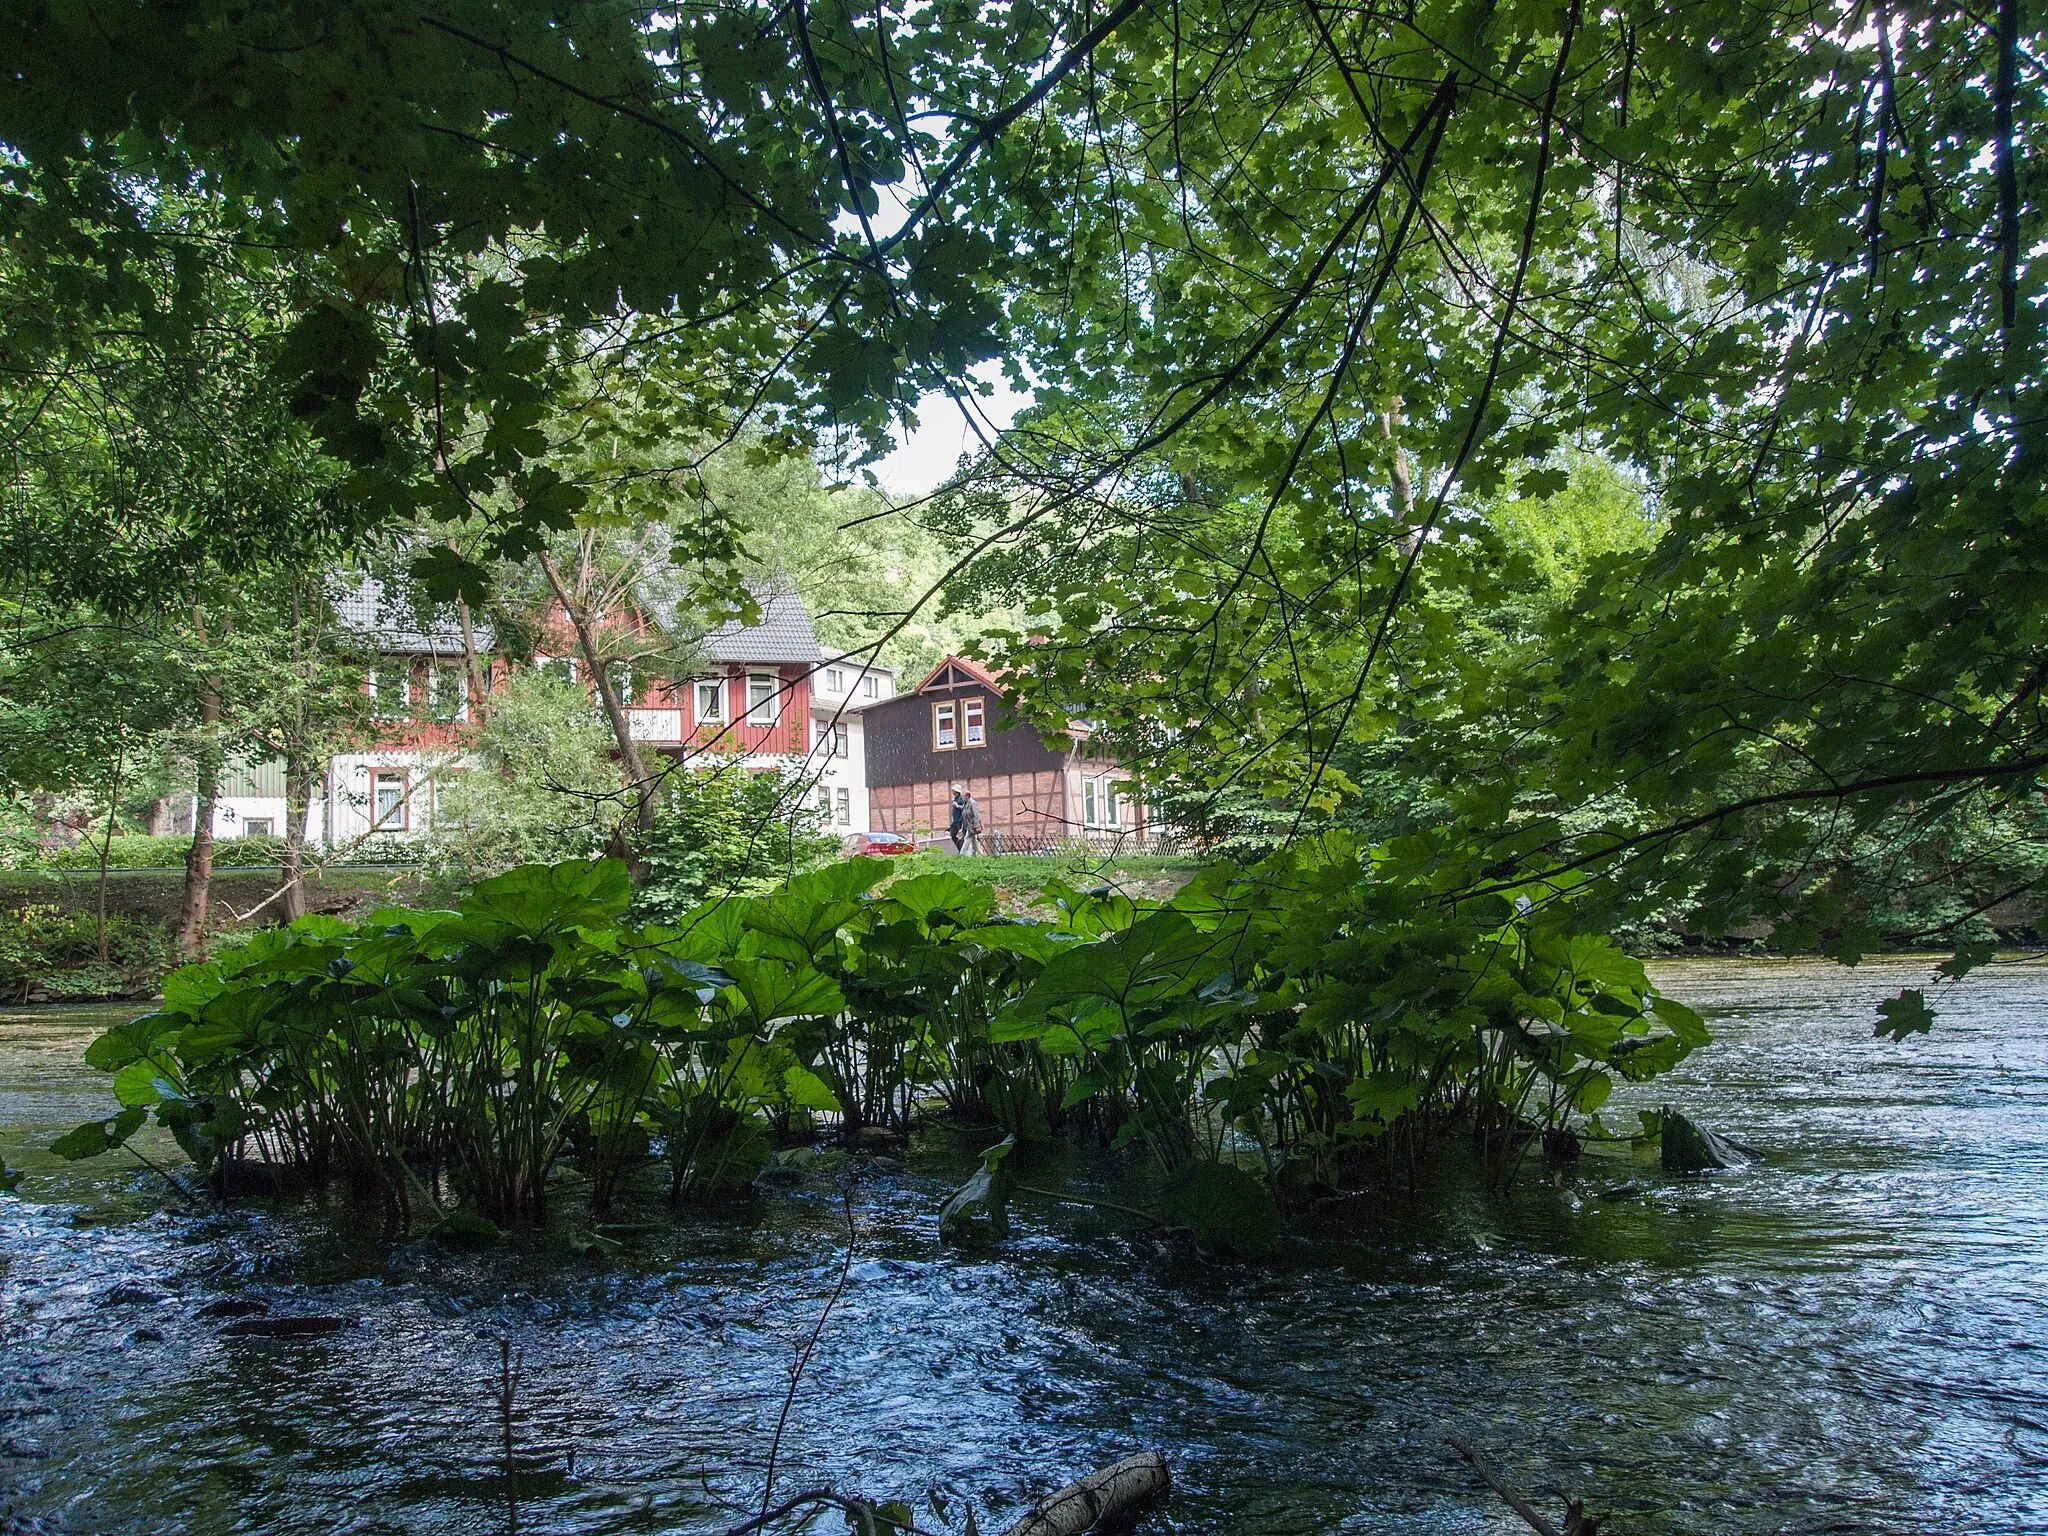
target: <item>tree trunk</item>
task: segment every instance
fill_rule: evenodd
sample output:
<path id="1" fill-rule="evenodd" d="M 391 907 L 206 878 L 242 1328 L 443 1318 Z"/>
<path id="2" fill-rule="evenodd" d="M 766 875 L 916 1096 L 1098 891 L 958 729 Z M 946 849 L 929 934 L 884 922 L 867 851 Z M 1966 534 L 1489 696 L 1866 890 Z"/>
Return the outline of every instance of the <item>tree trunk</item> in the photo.
<path id="1" fill-rule="evenodd" d="M 202 674 L 200 686 L 200 731 L 196 761 L 196 786 L 193 836 L 187 859 L 179 946 L 187 957 L 197 957 L 204 947 L 213 859 L 213 823 L 219 790 L 221 703 L 217 684 L 210 673 Z M 202 609 L 193 606 L 194 635 L 203 648 L 206 639 Z"/>
<path id="2" fill-rule="evenodd" d="M 655 821 L 655 790 L 644 769 L 637 743 L 632 739 L 630 723 L 596 645 L 587 613 L 571 598 L 551 558 L 544 550 L 538 557 L 542 569 L 575 630 L 588 672 L 614 733 L 622 762 L 636 798 L 635 822 L 641 832 L 650 831 Z"/>
<path id="3" fill-rule="evenodd" d="M 466 601 L 457 597 L 457 608 L 470 701 L 472 718 L 480 722 L 485 712 L 485 701 L 488 690 L 487 681 L 482 671 L 475 643 L 472 615 Z"/>
<path id="4" fill-rule="evenodd" d="M 123 755 L 118 752 L 109 787 L 106 827 L 101 842 L 98 876 L 96 922 L 96 948 L 100 964 L 110 963 L 110 952 L 106 920 L 107 881 L 111 839 L 114 833 L 118 804 L 118 795 L 123 765 Z"/>
<path id="5" fill-rule="evenodd" d="M 167 796 L 160 796 L 152 801 L 146 830 L 150 837 L 165 837 L 173 834 L 175 818 L 171 798 Z"/>
<path id="6" fill-rule="evenodd" d="M 281 877 L 284 893 L 280 899 L 284 920 L 289 923 L 305 915 L 304 857 L 307 846 L 313 772 L 303 742 L 288 743 L 285 759 L 286 836 Z"/>

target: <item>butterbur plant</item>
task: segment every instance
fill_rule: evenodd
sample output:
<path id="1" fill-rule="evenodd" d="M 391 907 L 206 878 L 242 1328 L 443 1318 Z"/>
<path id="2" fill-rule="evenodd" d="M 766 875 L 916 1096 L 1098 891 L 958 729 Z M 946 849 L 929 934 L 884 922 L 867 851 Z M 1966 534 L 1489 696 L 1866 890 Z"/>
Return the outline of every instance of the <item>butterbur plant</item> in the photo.
<path id="1" fill-rule="evenodd" d="M 668 1195 L 680 1203 L 743 1195 L 781 1141 L 876 1124 L 907 1131 L 921 1113 L 998 1126 L 1018 1145 L 1080 1130 L 1140 1151 L 1157 1169 L 1165 1217 L 1245 1252 L 1263 1247 L 1296 1192 L 1396 1176 L 1457 1131 L 1503 1184 L 1538 1137 L 1568 1139 L 1589 1126 L 1616 1079 L 1654 1077 L 1707 1039 L 1698 1018 L 1654 993 L 1639 963 L 1573 924 L 1569 891 L 1442 896 L 1441 851 L 1329 838 L 1275 854 L 1250 870 L 1215 865 L 1168 903 L 1049 885 L 1045 921 L 1004 916 L 989 891 L 944 870 L 895 879 L 882 859 L 840 860 L 763 895 L 708 901 L 668 926 L 634 922 L 626 869 L 612 860 L 526 866 L 482 883 L 453 911 L 380 910 L 356 925 L 316 916 L 260 935 L 236 955 L 173 973 L 161 1009 L 105 1033 L 86 1059 L 111 1075 L 118 1112 L 63 1137 L 55 1150 L 82 1158 L 124 1146 L 152 1115 L 220 1191 L 335 1178 L 402 1232 L 463 1202 L 500 1224 L 537 1221 L 570 1162 L 602 1214 L 637 1170 L 665 1164 Z"/>

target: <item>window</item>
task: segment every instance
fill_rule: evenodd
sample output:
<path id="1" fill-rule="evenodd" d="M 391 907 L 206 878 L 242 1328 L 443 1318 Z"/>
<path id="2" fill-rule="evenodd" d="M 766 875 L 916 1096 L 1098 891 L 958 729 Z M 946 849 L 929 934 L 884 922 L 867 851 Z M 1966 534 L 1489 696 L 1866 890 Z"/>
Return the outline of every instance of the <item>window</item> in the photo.
<path id="1" fill-rule="evenodd" d="M 537 657 L 536 661 L 540 670 L 549 676 L 563 682 L 574 683 L 579 675 L 579 667 L 576 659 L 572 657 Z"/>
<path id="2" fill-rule="evenodd" d="M 836 694 L 845 693 L 845 684 L 843 668 L 829 667 L 824 670 L 824 687 L 826 691 Z"/>
<path id="3" fill-rule="evenodd" d="M 407 776 L 405 770 L 375 770 L 372 776 L 373 831 L 404 831 L 408 825 L 407 812 Z"/>
<path id="4" fill-rule="evenodd" d="M 963 745 L 970 748 L 986 746 L 985 719 L 985 700 L 976 696 L 962 702 L 962 733 Z"/>
<path id="5" fill-rule="evenodd" d="M 1120 827 L 1122 823 L 1122 799 L 1119 782 L 1113 779 L 1104 780 L 1104 824 L 1113 827 Z"/>
<path id="6" fill-rule="evenodd" d="M 839 826 L 851 826 L 850 793 L 847 787 L 836 788 L 836 819 Z"/>
<path id="7" fill-rule="evenodd" d="M 695 685 L 696 719 L 699 724 L 723 723 L 725 716 L 723 680 L 698 681 Z"/>
<path id="8" fill-rule="evenodd" d="M 832 727 L 832 756 L 840 758 L 850 757 L 850 735 L 849 726 L 845 723 L 835 723 Z"/>
<path id="9" fill-rule="evenodd" d="M 779 717 L 780 695 L 779 679 L 773 674 L 750 673 L 747 679 L 747 723 L 756 726 L 774 724 Z"/>
<path id="10" fill-rule="evenodd" d="M 431 718 L 438 722 L 447 723 L 468 719 L 468 687 L 464 667 L 452 664 L 435 664 L 428 673 Z"/>
<path id="11" fill-rule="evenodd" d="M 873 699 L 879 697 L 879 679 L 871 674 L 864 674 L 862 678 L 862 693 L 865 698 Z"/>
<path id="12" fill-rule="evenodd" d="M 372 703 L 372 715 L 378 720 L 398 720 L 408 718 L 411 712 L 411 688 L 408 663 L 401 660 L 381 663 L 371 669 L 368 679 L 368 690 Z"/>
<path id="13" fill-rule="evenodd" d="M 956 718 L 956 705 L 951 701 L 933 704 L 933 741 L 935 750 L 951 750 L 957 747 Z"/>
<path id="14" fill-rule="evenodd" d="M 266 837 L 274 836 L 274 818 L 245 818 L 242 824 L 242 836 L 247 838 Z"/>
<path id="15" fill-rule="evenodd" d="M 1083 783 L 1083 822 L 1087 827 L 1096 827 L 1101 825 L 1101 788 L 1099 782 L 1093 779 L 1085 779 Z"/>

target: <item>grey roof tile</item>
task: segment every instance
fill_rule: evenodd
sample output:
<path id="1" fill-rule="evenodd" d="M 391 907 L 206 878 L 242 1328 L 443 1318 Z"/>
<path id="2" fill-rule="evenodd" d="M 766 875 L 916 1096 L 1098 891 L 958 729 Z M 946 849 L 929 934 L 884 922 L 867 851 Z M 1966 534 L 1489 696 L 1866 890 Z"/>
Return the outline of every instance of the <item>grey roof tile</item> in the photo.
<path id="1" fill-rule="evenodd" d="M 704 637 L 704 650 L 713 660 L 730 663 L 816 663 L 824 658 L 801 597 L 786 591 L 757 591 L 755 595 L 760 609 L 760 623 L 742 627 L 737 621 L 729 622 Z"/>
<path id="2" fill-rule="evenodd" d="M 330 592 L 340 624 L 378 652 L 459 656 L 463 651 L 460 623 L 452 607 L 430 611 L 427 627 L 421 628 L 421 611 L 405 593 L 389 593 L 381 579 L 366 575 L 354 587 Z M 488 651 L 494 638 L 489 624 L 477 620 L 471 627 L 478 651 Z"/>

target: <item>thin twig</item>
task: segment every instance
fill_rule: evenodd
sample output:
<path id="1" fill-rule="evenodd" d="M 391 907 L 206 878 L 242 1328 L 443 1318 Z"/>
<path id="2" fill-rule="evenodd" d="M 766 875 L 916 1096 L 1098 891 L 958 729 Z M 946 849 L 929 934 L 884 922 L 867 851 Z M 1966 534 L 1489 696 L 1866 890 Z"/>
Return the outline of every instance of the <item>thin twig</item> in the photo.
<path id="1" fill-rule="evenodd" d="M 837 1282 L 793 1367 L 772 1440 L 765 1474 L 760 1513 L 752 1524 L 757 1526 L 770 1519 L 770 1503 L 779 1451 L 798 1387 L 828 1320 L 846 1287 L 857 1244 L 857 1232 L 850 1187 L 842 1186 L 841 1192 L 847 1231 L 847 1246 Z M 828 1497 L 834 1502 L 846 1502 L 833 1495 Z M 750 1526 L 738 1527 L 743 1532 Z"/>
<path id="2" fill-rule="evenodd" d="M 1487 1485 L 1541 1536 L 1560 1536 L 1558 1530 L 1503 1480 L 1499 1473 L 1472 1444 L 1456 1431 L 1446 1426 L 1442 1428 L 1442 1438 L 1464 1457 Z"/>

